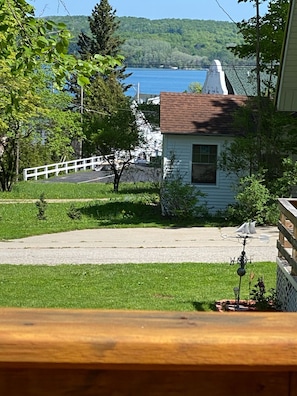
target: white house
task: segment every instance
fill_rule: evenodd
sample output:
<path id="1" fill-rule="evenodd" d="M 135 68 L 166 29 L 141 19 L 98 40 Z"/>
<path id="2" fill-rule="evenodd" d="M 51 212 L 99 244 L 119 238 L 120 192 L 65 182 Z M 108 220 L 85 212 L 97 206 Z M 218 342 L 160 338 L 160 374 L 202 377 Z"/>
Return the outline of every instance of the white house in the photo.
<path id="1" fill-rule="evenodd" d="M 231 95 L 218 95 L 162 92 L 160 104 L 160 125 L 163 138 L 163 180 L 168 179 L 169 173 L 177 171 L 182 176 L 185 183 L 193 184 L 207 196 L 199 201 L 206 202 L 209 210 L 212 213 L 225 209 L 228 204 L 234 203 L 234 193 L 233 186 L 237 179 L 218 169 L 217 161 L 226 143 L 231 141 L 240 131 L 235 130 L 233 126 L 234 112 L 247 101 L 247 96 Z M 174 155 L 175 159 L 172 170 L 170 166 Z"/>
<path id="2" fill-rule="evenodd" d="M 291 0 L 289 10 L 287 26 L 284 39 L 282 55 L 280 64 L 280 68 L 276 96 L 276 105 L 278 110 L 282 111 L 297 112 L 297 80 L 296 76 L 297 70 L 297 22 L 297 0 Z"/>

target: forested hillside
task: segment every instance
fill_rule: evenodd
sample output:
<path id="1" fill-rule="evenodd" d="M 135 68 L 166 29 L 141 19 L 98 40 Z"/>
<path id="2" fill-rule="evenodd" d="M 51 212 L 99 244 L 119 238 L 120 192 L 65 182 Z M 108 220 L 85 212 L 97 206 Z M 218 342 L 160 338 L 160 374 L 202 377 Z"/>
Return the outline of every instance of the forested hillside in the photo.
<path id="1" fill-rule="evenodd" d="M 118 33 L 126 39 L 125 43 L 122 47 L 122 53 L 125 57 L 125 62 L 128 67 L 155 67 L 206 68 L 215 59 L 219 59 L 224 64 L 237 64 L 243 62 L 235 58 L 233 54 L 227 49 L 227 47 L 241 42 L 241 38 L 238 34 L 236 25 L 233 23 L 207 20 L 171 19 L 151 20 L 143 18 L 127 17 L 120 17 L 120 27 Z M 82 31 L 89 35 L 89 28 L 87 16 L 66 16 L 64 17 L 49 17 L 56 22 L 64 22 L 67 26 L 74 36 L 70 48 L 71 53 L 78 51 L 76 46 L 78 34 Z"/>

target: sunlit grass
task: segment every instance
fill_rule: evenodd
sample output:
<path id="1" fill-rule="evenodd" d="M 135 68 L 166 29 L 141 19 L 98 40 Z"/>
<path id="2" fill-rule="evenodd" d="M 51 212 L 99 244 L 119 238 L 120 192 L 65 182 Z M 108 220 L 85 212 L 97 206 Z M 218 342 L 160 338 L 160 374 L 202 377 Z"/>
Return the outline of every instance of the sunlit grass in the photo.
<path id="1" fill-rule="evenodd" d="M 120 197 L 127 194 L 140 194 L 144 193 L 151 194 L 156 194 L 158 190 L 157 186 L 152 183 L 121 183 L 119 193 L 115 194 L 113 190 L 113 183 L 73 183 L 55 182 L 57 183 L 42 181 L 27 181 L 25 182 L 20 182 L 14 185 L 11 192 L 0 192 L 0 199 L 39 199 L 40 195 L 44 194 L 47 199 L 88 199 L 113 198 L 116 196 Z"/>
<path id="2" fill-rule="evenodd" d="M 201 264 L 197 263 L 161 264 L 80 265 L 41 266 L 18 265 L 1 265 L 0 278 L 0 306 L 23 307 L 86 308 L 195 311 L 212 310 L 217 299 L 233 298 L 233 288 L 238 285 L 237 267 L 226 264 Z M 106 227 L 144 227 L 218 225 L 211 219 L 186 219 L 179 221 L 162 217 L 159 202 L 158 189 L 156 185 L 148 183 L 122 183 L 120 194 L 114 194 L 110 184 L 93 183 L 89 184 L 26 182 L 16 185 L 11 193 L 0 193 L 0 199 L 8 201 L 14 199 L 32 199 L 29 203 L 0 203 L 0 240 L 65 231 Z M 266 288 L 275 287 L 275 263 L 270 263 L 248 264 L 248 271 L 252 271 L 258 276 L 264 276 Z M 53 199 L 74 199 L 74 202 L 47 203 L 44 220 L 39 220 L 37 202 L 43 193 L 45 201 Z M 249 290 L 248 273 L 243 279 L 242 290 L 242 298 L 248 298 Z M 68 215 L 72 211 L 78 211 L 80 215 L 77 219 Z M 81 199 L 89 199 L 89 201 L 78 201 Z"/>
<path id="3" fill-rule="evenodd" d="M 195 263 L 165 264 L 156 264 L 76 265 L 45 266 L 16 265 L 1 265 L 0 280 L 0 306 L 15 307 L 35 307 L 113 309 L 155 310 L 188 311 L 205 311 L 214 310 L 214 304 L 217 299 L 233 298 L 233 287 L 238 286 L 239 278 L 236 273 L 237 267 L 226 264 L 205 264 Z M 257 281 L 256 277 L 263 276 L 267 290 L 275 287 L 276 277 L 276 263 L 248 263 L 247 270 L 247 275 L 242 278 L 242 290 L 241 297 L 247 299 L 249 295 L 249 275 L 252 271 L 256 274 L 252 285 Z"/>
<path id="4" fill-rule="evenodd" d="M 106 227 L 128 227 L 203 226 L 207 225 L 216 226 L 221 226 L 224 219 L 205 218 L 195 219 L 189 219 L 165 218 L 161 213 L 158 186 L 153 183 L 122 183 L 119 194 L 113 192 L 111 184 L 95 183 L 82 184 L 66 183 L 22 182 L 15 185 L 12 192 L 0 192 L 0 240 L 20 238 L 35 235 L 83 229 L 90 229 Z M 42 195 L 47 203 L 44 220 L 38 220 L 38 210 L 36 203 Z M 80 213 L 80 219 L 68 217 L 72 207 Z M 14 199 L 20 200 L 31 200 L 31 202 L 19 203 L 7 203 Z M 50 200 L 63 200 L 60 202 L 50 202 Z M 70 202 L 66 200 L 75 200 Z"/>

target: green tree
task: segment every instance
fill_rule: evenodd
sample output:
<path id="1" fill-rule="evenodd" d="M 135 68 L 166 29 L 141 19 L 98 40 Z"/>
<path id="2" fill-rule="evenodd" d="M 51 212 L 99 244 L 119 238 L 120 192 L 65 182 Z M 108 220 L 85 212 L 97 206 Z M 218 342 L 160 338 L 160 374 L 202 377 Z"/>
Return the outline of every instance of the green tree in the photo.
<path id="1" fill-rule="evenodd" d="M 243 43 L 230 48 L 233 53 L 240 58 L 256 59 L 259 64 L 259 71 L 264 73 L 264 71 L 272 76 L 277 76 L 278 72 L 278 68 L 286 26 L 289 3 L 289 0 L 270 0 L 268 5 L 267 12 L 264 16 L 257 15 L 246 21 L 244 20 L 238 23 L 239 32 L 243 37 Z M 260 4 L 260 0 L 238 0 L 239 3 L 249 1 L 254 2 L 256 6 Z"/>
<path id="2" fill-rule="evenodd" d="M 41 89 L 38 81 L 39 75 L 38 70 L 48 65 L 47 73 L 52 76 L 52 84 L 63 85 L 66 78 L 71 74 L 76 74 L 78 83 L 82 85 L 88 83 L 91 75 L 95 72 L 106 72 L 120 62 L 110 57 L 97 56 L 87 61 L 79 60 L 67 54 L 67 50 L 70 34 L 62 23 L 57 25 L 52 22 L 34 18 L 34 9 L 24 0 L 0 0 L 0 61 L 1 99 L 0 112 L 1 116 L 0 127 L 1 152 L 0 157 L 0 177 L 1 189 L 9 191 L 18 176 L 20 160 L 20 149 L 21 143 L 32 138 L 34 125 L 33 120 L 44 115 L 45 111 L 41 102 Z"/>
<path id="3" fill-rule="evenodd" d="M 86 121 L 88 118 L 88 114 L 94 112 L 103 116 L 111 116 L 115 112 L 121 107 L 125 97 L 123 90 L 117 79 L 114 74 L 108 77 L 108 79 L 103 78 L 101 75 L 95 77 L 89 86 L 85 87 L 84 92 L 84 114 Z"/>
<path id="4" fill-rule="evenodd" d="M 237 174 L 239 176 L 257 174 L 265 170 L 265 178 L 266 186 L 270 187 L 276 179 L 282 176 L 284 168 L 284 158 L 297 153 L 297 141 L 296 137 L 297 127 L 297 122 L 295 116 L 276 111 L 273 101 L 265 97 L 260 97 L 261 105 L 261 130 L 257 129 L 259 116 L 258 107 L 259 98 L 255 97 L 248 100 L 245 106 L 243 106 L 234 114 L 234 126 L 241 131 L 240 136 L 237 136 L 232 143 L 226 146 L 220 157 L 220 167 L 226 171 Z"/>
<path id="5" fill-rule="evenodd" d="M 198 82 L 194 82 L 190 83 L 186 92 L 195 93 L 200 93 L 202 92 L 202 88 L 203 88 L 201 84 Z"/>
<path id="6" fill-rule="evenodd" d="M 40 88 L 40 104 L 45 109 L 31 120 L 33 126 L 34 132 L 31 142 L 33 148 L 36 144 L 42 148 L 42 152 L 44 157 L 41 164 L 57 162 L 64 160 L 68 160 L 73 158 L 75 154 L 75 143 L 83 138 L 82 131 L 81 119 L 80 115 L 77 111 L 73 111 L 73 97 L 67 92 L 55 90 L 54 92 L 50 91 L 47 86 L 48 81 L 45 75 L 43 83 L 44 85 L 43 89 Z M 31 166 L 27 162 L 26 167 Z"/>
<path id="7" fill-rule="evenodd" d="M 259 8 L 260 0 L 239 0 L 239 2 L 251 1 L 255 3 L 256 9 L 256 16 L 247 21 L 242 21 L 238 25 L 244 38 L 244 43 L 232 49 L 235 54 L 242 58 L 246 57 L 256 59 L 257 89 L 257 96 L 248 100 L 246 104 L 235 114 L 235 124 L 241 133 L 226 149 L 220 160 L 220 166 L 227 171 L 234 172 L 239 175 L 246 174 L 251 175 L 264 175 L 263 183 L 274 195 L 274 187 L 277 179 L 282 177 L 284 170 L 285 159 L 297 153 L 297 142 L 296 137 L 297 125 L 296 118 L 290 114 L 277 112 L 272 101 L 274 89 L 272 84 L 265 90 L 261 91 L 261 76 L 262 72 L 268 73 L 272 76 L 276 74 L 278 67 L 289 2 L 285 0 L 270 0 L 267 14 L 262 17 L 259 14 Z"/>
<path id="8" fill-rule="evenodd" d="M 139 141 L 139 135 L 135 118 L 135 114 L 132 110 L 129 102 L 124 93 L 125 88 L 120 82 L 125 79 L 124 68 L 115 68 L 111 74 L 99 73 L 92 79 L 90 86 L 84 91 L 84 126 L 87 139 L 84 145 L 84 153 L 90 154 L 93 153 L 104 155 L 109 164 L 114 176 L 114 192 L 118 191 L 120 180 L 124 170 L 128 168 L 132 159 L 131 151 L 136 147 Z M 119 27 L 119 23 L 116 19 L 115 12 L 109 4 L 108 0 L 102 0 L 93 9 L 91 17 L 88 18 L 91 35 L 90 37 L 82 33 L 79 38 L 79 52 L 84 60 L 95 54 L 108 55 L 113 57 L 117 56 L 124 41 L 116 34 Z"/>
<path id="9" fill-rule="evenodd" d="M 20 146 L 21 141 L 28 138 L 32 131 L 30 123 L 30 119 L 38 115 L 39 107 L 39 96 L 34 91 L 33 84 L 36 84 L 35 75 L 31 79 L 25 76 L 19 76 L 17 80 L 11 73 L 10 69 L 6 67 L 5 62 L 0 60 L 1 69 L 0 72 L 0 90 L 1 94 L 0 115 L 0 138 L 1 142 L 0 163 L 0 176 L 1 190 L 9 192 L 14 182 L 18 178 L 19 170 Z M 19 99 L 22 94 L 22 100 Z"/>
<path id="10" fill-rule="evenodd" d="M 79 36 L 78 42 L 79 52 L 83 59 L 87 58 L 95 54 L 117 56 L 120 47 L 124 42 L 117 33 L 119 26 L 119 22 L 116 18 L 116 10 L 113 10 L 109 4 L 108 0 L 101 0 L 100 3 L 96 4 L 92 12 L 92 14 L 88 19 L 91 35 L 90 37 L 86 34 L 82 32 Z"/>
<path id="11" fill-rule="evenodd" d="M 261 175 L 253 175 L 242 178 L 240 181 L 236 198 L 238 203 L 236 206 L 236 214 L 237 218 L 241 221 L 249 221 L 253 220 L 260 224 L 265 224 L 267 221 L 267 214 L 269 211 L 270 197 L 270 193 L 265 185 L 264 180 Z"/>
<path id="12" fill-rule="evenodd" d="M 141 113 L 143 113 L 146 120 L 151 126 L 155 130 L 160 128 L 160 106 L 159 104 L 145 103 L 141 103 L 143 104 L 138 104 L 138 108 Z"/>
<path id="13" fill-rule="evenodd" d="M 69 42 L 71 35 L 67 29 L 65 24 L 61 23 L 56 24 L 50 20 L 38 19 L 34 17 L 34 8 L 24 0 L 0 0 L 0 26 L 1 30 L 0 39 L 0 59 L 4 60 L 7 67 L 9 67 L 12 75 L 27 74 L 33 72 L 37 65 L 41 63 L 50 65 L 50 70 L 53 74 L 58 85 L 63 86 L 66 78 L 74 74 L 77 76 L 79 85 L 83 85 L 89 82 L 89 78 L 96 72 L 106 72 L 111 69 L 120 64 L 121 58 L 116 59 L 110 56 L 97 55 L 86 61 L 79 59 L 67 54 Z"/>
<path id="14" fill-rule="evenodd" d="M 52 91 L 48 89 L 48 79 L 46 73 L 36 70 L 33 76 L 16 79 L 8 76 L 2 69 L 0 73 L 0 90 L 2 98 L 0 109 L 2 124 L 0 128 L 1 140 L 5 143 L 0 157 L 0 170 L 1 190 L 9 191 L 14 182 L 25 167 L 31 167 L 53 162 L 72 157 L 74 150 L 72 145 L 75 139 L 81 138 L 81 126 L 79 114 L 71 110 L 72 97 L 67 93 L 60 91 Z M 7 93 L 8 88 L 13 92 L 15 88 L 23 91 L 23 100 L 19 102 L 17 109 L 12 108 L 7 114 L 7 108 L 11 106 L 11 99 Z"/>
<path id="15" fill-rule="evenodd" d="M 91 35 L 89 36 L 83 32 L 81 32 L 78 38 L 78 50 L 82 59 L 87 59 L 98 54 L 102 56 L 108 56 L 115 57 L 119 54 L 120 48 L 125 41 L 117 34 L 120 22 L 116 18 L 116 11 L 112 8 L 107 0 L 101 0 L 100 3 L 96 4 L 90 17 L 88 17 L 89 27 Z M 125 67 L 120 68 L 116 67 L 113 72 L 120 81 L 128 77 L 124 75 Z M 102 76 L 107 79 L 109 76 Z"/>
<path id="16" fill-rule="evenodd" d="M 85 131 L 87 138 L 85 149 L 92 153 L 104 156 L 110 167 L 114 176 L 114 191 L 118 192 L 120 180 L 124 171 L 130 166 L 132 158 L 132 152 L 141 142 L 141 138 L 137 126 L 134 114 L 131 111 L 129 99 L 124 98 L 122 102 L 117 102 L 118 109 L 109 116 L 102 116 L 94 112 L 89 114 L 85 126 Z"/>

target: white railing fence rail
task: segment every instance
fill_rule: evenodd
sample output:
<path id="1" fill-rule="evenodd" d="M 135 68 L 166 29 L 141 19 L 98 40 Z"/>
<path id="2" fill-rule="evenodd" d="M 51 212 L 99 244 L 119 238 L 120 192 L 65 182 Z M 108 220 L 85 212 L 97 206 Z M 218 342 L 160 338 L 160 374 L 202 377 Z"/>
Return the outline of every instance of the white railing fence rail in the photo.
<path id="1" fill-rule="evenodd" d="M 103 156 L 96 156 L 82 159 L 78 159 L 70 161 L 65 161 L 63 162 L 36 167 L 31 168 L 27 168 L 23 170 L 23 180 L 26 181 L 32 178 L 36 180 L 40 177 L 44 177 L 46 179 L 52 175 L 57 176 L 62 173 L 77 172 L 81 170 L 93 170 L 97 167 L 103 164 L 105 161 Z"/>

